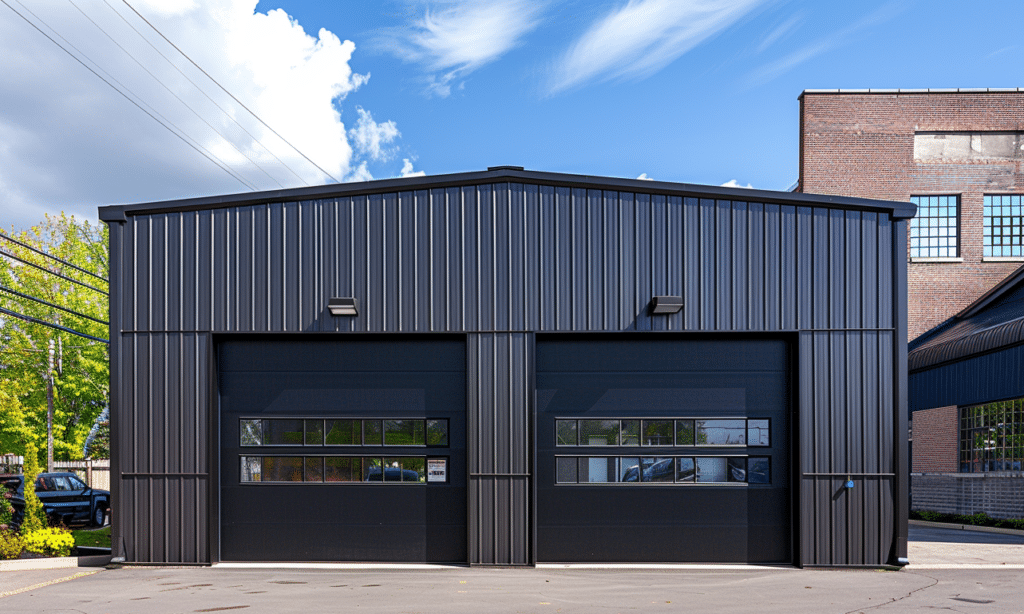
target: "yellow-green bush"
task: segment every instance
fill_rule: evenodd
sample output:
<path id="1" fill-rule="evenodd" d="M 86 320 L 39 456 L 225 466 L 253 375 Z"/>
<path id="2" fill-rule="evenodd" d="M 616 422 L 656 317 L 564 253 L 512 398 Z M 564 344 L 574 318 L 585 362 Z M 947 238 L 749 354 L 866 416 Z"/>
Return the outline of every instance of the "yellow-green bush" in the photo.
<path id="1" fill-rule="evenodd" d="M 24 537 L 32 532 L 46 527 L 47 521 L 43 506 L 35 492 L 35 480 L 40 471 L 38 459 L 38 450 L 32 442 L 26 444 L 23 471 L 23 498 L 25 502 L 25 507 L 21 527 L 21 532 Z"/>
<path id="2" fill-rule="evenodd" d="M 16 559 L 20 556 L 24 548 L 24 544 L 20 535 L 13 531 L 4 530 L 0 532 L 0 560 Z"/>
<path id="3" fill-rule="evenodd" d="M 70 531 L 56 527 L 50 527 L 29 532 L 23 537 L 25 550 L 31 552 L 51 556 L 69 556 L 74 545 L 74 539 Z"/>

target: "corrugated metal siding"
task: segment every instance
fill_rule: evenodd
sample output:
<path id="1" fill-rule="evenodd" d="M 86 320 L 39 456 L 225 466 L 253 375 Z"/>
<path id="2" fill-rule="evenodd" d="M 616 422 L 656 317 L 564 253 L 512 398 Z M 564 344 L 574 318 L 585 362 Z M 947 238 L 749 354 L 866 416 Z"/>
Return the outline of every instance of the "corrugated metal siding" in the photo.
<path id="1" fill-rule="evenodd" d="M 319 200 L 128 216 L 120 251 L 121 377 L 158 398 L 136 398 L 125 389 L 116 415 L 132 427 L 122 437 L 123 472 L 142 466 L 164 477 L 126 478 L 122 531 L 135 531 L 129 560 L 210 560 L 205 546 L 185 553 L 145 546 L 143 535 L 159 504 L 180 512 L 185 532 L 170 541 L 191 543 L 208 524 L 207 505 L 191 506 L 166 482 L 193 465 L 175 458 L 162 438 L 153 447 L 132 437 L 148 438 L 165 426 L 205 420 L 208 402 L 175 378 L 162 379 L 164 365 L 180 365 L 202 378 L 207 358 L 188 353 L 211 332 L 467 332 L 471 351 L 471 418 L 482 437 L 470 470 L 480 473 L 529 473 L 525 417 L 532 393 L 526 361 L 535 331 L 799 331 L 800 433 L 801 469 L 806 473 L 840 473 L 868 467 L 894 473 L 892 449 L 893 266 L 893 221 L 879 213 L 506 183 Z M 803 564 L 881 563 L 873 537 L 889 535 L 892 525 L 885 481 L 856 491 L 838 508 L 830 481 L 815 478 L 801 490 Z M 478 532 L 471 542 L 471 558 L 476 563 L 509 564 L 528 557 L 528 479 L 516 476 L 482 476 L 471 481 L 471 516 Z M 654 294 L 683 295 L 687 306 L 677 315 L 652 317 L 646 307 Z M 335 319 L 325 309 L 329 296 L 357 296 L 360 317 Z M 872 429 L 881 437 L 879 449 L 853 456 Z M 205 434 L 194 442 L 203 456 L 212 444 Z M 157 494 L 143 489 L 161 479 Z M 844 386 L 856 380 L 856 395 Z"/>
<path id="2" fill-rule="evenodd" d="M 963 359 L 937 367 L 912 373 L 909 377 L 910 411 L 955 405 L 970 405 L 1005 399 L 1024 397 L 1024 345 L 1017 345 L 1012 347 Z"/>

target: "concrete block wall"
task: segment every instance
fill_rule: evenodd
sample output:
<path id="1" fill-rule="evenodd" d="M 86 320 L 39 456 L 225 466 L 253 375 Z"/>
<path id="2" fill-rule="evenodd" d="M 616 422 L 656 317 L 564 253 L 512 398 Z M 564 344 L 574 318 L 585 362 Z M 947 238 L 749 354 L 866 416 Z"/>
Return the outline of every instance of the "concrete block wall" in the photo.
<path id="1" fill-rule="evenodd" d="M 930 511 L 966 515 L 983 512 L 994 518 L 1018 519 L 1024 517 L 1024 474 L 933 474 L 911 473 L 911 510 Z"/>
<path id="2" fill-rule="evenodd" d="M 958 422 L 959 414 L 956 406 L 943 407 L 917 411 L 912 414 L 913 459 L 911 471 L 916 473 L 927 472 L 958 472 L 959 428 Z"/>
<path id="3" fill-rule="evenodd" d="M 983 260 L 983 199 L 985 194 L 1024 193 L 1024 160 L 1017 151 L 1007 156 L 994 140 L 992 152 L 985 152 L 984 133 L 999 132 L 1021 133 L 1024 129 L 1024 92 L 900 92 L 878 93 L 805 92 L 801 97 L 800 148 L 800 190 L 804 192 L 908 201 L 914 195 L 959 195 L 961 200 L 959 238 L 960 262 L 911 261 L 908 267 L 909 312 L 908 341 L 915 338 L 958 313 L 1024 263 L 1024 257 L 1015 261 Z M 967 147 L 940 147 L 935 143 L 920 143 L 915 157 L 915 135 L 926 140 L 940 139 L 946 135 L 919 135 L 932 132 L 976 133 Z"/>

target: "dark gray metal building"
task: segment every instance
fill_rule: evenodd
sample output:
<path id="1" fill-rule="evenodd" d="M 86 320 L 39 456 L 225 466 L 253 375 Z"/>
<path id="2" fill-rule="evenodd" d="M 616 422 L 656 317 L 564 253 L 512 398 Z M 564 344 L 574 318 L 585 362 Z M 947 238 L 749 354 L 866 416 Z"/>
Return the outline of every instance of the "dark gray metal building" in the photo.
<path id="1" fill-rule="evenodd" d="M 128 561 L 201 564 L 225 561 L 397 561 L 527 566 L 538 562 L 705 561 L 841 566 L 897 564 L 907 555 L 906 221 L 915 211 L 908 203 L 547 173 L 498 166 L 482 172 L 100 208 L 111 232 L 111 376 L 114 549 Z"/>

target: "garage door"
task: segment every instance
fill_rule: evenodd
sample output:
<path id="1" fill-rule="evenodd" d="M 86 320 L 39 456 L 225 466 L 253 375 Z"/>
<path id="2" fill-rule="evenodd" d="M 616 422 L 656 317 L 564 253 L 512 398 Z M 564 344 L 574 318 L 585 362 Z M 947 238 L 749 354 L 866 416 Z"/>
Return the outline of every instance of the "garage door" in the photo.
<path id="1" fill-rule="evenodd" d="M 789 490 L 787 346 L 780 340 L 654 340 L 635 336 L 616 340 L 566 337 L 537 342 L 537 400 L 538 560 L 546 562 L 684 562 L 786 563 L 792 561 Z"/>
<path id="2" fill-rule="evenodd" d="M 463 339 L 439 340 L 383 339 L 377 337 L 339 341 L 273 340 L 224 342 L 219 346 L 220 398 L 221 561 L 326 561 L 465 562 L 467 558 L 465 439 L 465 347 Z"/>

